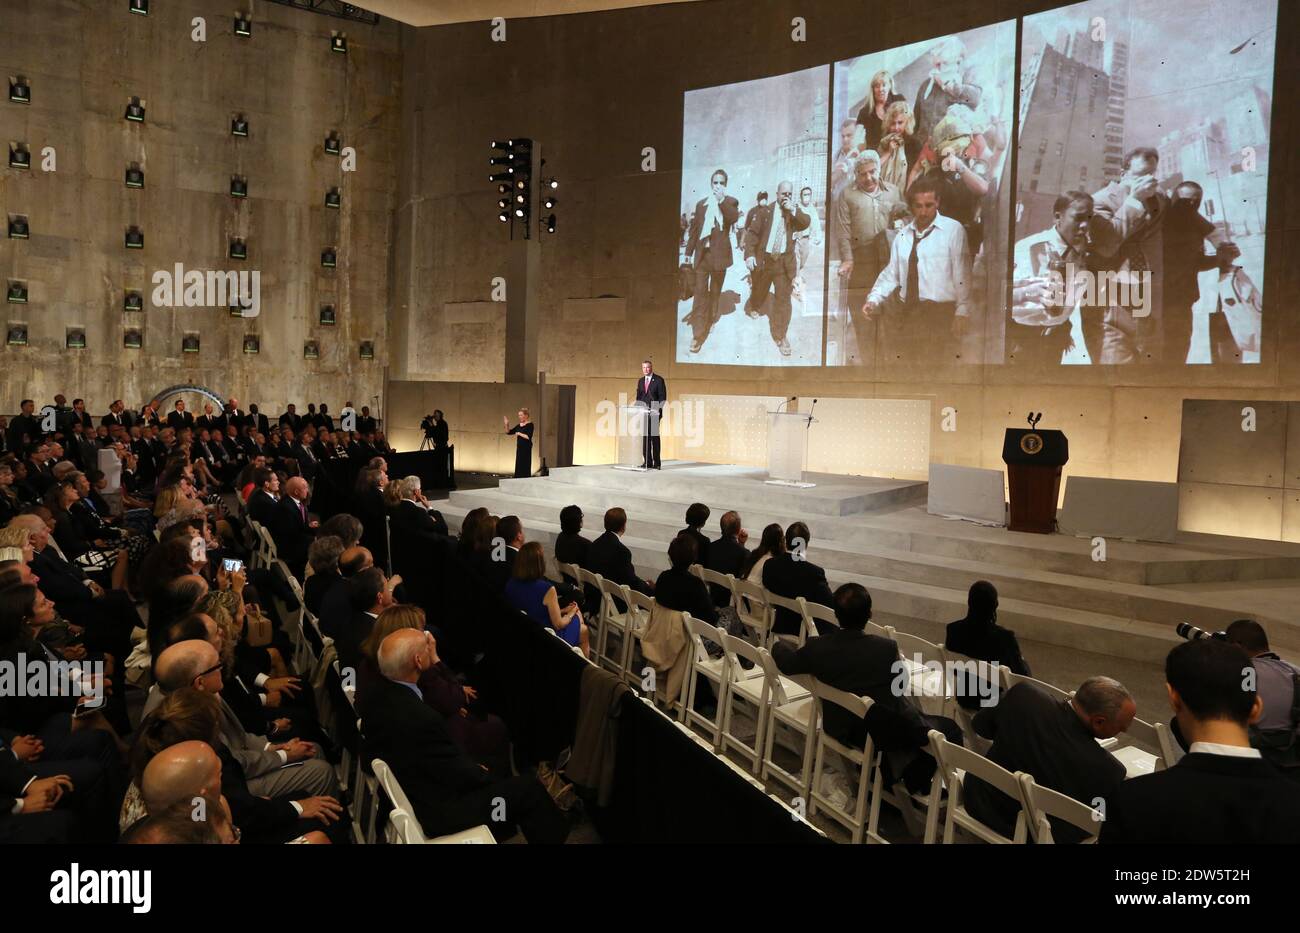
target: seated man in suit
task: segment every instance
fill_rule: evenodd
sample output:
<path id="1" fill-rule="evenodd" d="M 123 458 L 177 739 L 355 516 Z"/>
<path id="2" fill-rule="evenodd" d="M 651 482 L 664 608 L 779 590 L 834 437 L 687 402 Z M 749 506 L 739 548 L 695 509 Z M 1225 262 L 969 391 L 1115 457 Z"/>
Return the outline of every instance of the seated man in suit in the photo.
<path id="1" fill-rule="evenodd" d="M 858 583 L 847 583 L 838 588 L 831 599 L 840 628 L 830 634 L 809 638 L 801 648 L 785 640 L 774 642 L 772 654 L 780 671 L 787 675 L 809 674 L 830 686 L 875 701 L 864 720 L 837 706 L 827 703 L 824 725 L 830 735 L 850 747 L 861 747 L 870 733 L 877 749 L 884 752 L 885 778 L 889 785 L 902 778 L 909 792 L 927 792 L 937 764 L 928 752 L 928 730 L 939 729 L 951 742 L 962 744 L 961 729 L 950 718 L 924 715 L 911 696 L 893 689 L 901 668 L 897 644 L 891 640 L 864 632 L 871 615 L 871 595 Z"/>
<path id="2" fill-rule="evenodd" d="M 295 738 L 281 743 L 270 743 L 265 735 L 247 733 L 236 714 L 221 696 L 224 685 L 221 659 L 215 647 L 204 639 L 179 642 L 164 649 L 158 656 L 155 668 L 157 687 L 146 700 L 142 716 L 146 716 L 161 703 L 165 695 L 187 686 L 217 696 L 221 708 L 220 739 L 244 770 L 250 792 L 260 796 L 294 799 L 311 796 L 327 796 L 338 799 L 338 782 L 332 765 L 324 759 L 321 747 Z"/>
<path id="3" fill-rule="evenodd" d="M 308 548 L 319 525 L 318 521 L 310 517 L 307 508 L 309 489 L 307 480 L 301 477 L 292 477 L 285 483 L 285 494 L 278 503 L 271 531 L 279 558 L 283 560 L 295 577 L 302 580 L 305 570 Z"/>
<path id="4" fill-rule="evenodd" d="M 397 507 L 392 514 L 391 523 L 393 530 L 402 528 L 416 532 L 434 534 L 447 538 L 450 534 L 449 528 L 441 513 L 423 496 L 421 477 L 412 475 L 394 481 L 400 499 Z"/>
<path id="5" fill-rule="evenodd" d="M 1096 742 L 1125 732 L 1137 713 L 1134 699 L 1120 683 L 1107 677 L 1091 677 L 1080 686 L 1071 700 L 1062 702 L 1031 683 L 1018 683 L 993 706 L 982 710 L 973 718 L 976 733 L 994 742 L 985 757 L 1009 771 L 1023 771 L 1033 776 L 1037 783 L 1094 807 L 1096 799 L 1108 800 L 1125 778 L 1124 765 Z M 964 786 L 965 805 L 972 815 L 1007 836 L 1011 836 L 1020 805 L 978 777 L 967 776 Z M 1053 839 L 1059 843 L 1078 843 L 1087 835 L 1075 826 L 1052 819 Z"/>
<path id="6" fill-rule="evenodd" d="M 728 511 L 721 516 L 720 523 L 721 536 L 710 544 L 707 560 L 701 561 L 707 569 L 742 579 L 745 562 L 749 552 L 745 545 L 748 539 L 748 533 L 742 526 L 741 516 L 735 511 Z M 720 585 L 710 584 L 710 592 L 715 605 L 721 607 L 728 605 L 731 598 L 731 592 Z"/>
<path id="7" fill-rule="evenodd" d="M 762 579 L 763 587 L 780 596 L 792 599 L 802 596 L 809 602 L 831 605 L 832 595 L 827 582 L 824 570 L 807 559 L 806 551 L 810 541 L 810 531 L 805 523 L 798 521 L 787 527 L 785 535 L 788 552 L 772 556 L 764 565 Z M 774 618 L 773 631 L 779 634 L 799 635 L 803 620 L 791 610 L 777 607 Z M 820 634 L 828 634 L 819 620 L 818 627 Z"/>
<path id="8" fill-rule="evenodd" d="M 968 612 L 964 618 L 948 624 L 944 644 L 947 649 L 973 659 L 1007 667 L 1014 673 L 1025 676 L 1032 676 L 1013 631 L 997 625 L 998 594 L 993 584 L 987 581 L 975 581 L 968 591 Z M 957 701 L 962 708 L 972 711 L 981 708 L 981 699 L 992 694 L 980 684 L 965 684 L 965 671 L 958 671 L 955 687 Z"/>
<path id="9" fill-rule="evenodd" d="M 498 840 L 510 839 L 517 825 L 529 843 L 563 843 L 568 833 L 567 821 L 541 783 L 534 776 L 521 776 L 495 781 L 454 743 L 442 717 L 425 702 L 417 681 L 435 663 L 431 635 L 415 629 L 403 629 L 390 633 L 379 646 L 378 663 L 382 677 L 359 699 L 365 734 L 362 754 L 368 759 L 381 758 L 388 764 L 409 800 L 424 833 L 432 838 L 486 824 Z"/>
<path id="10" fill-rule="evenodd" d="M 1255 666 L 1239 646 L 1207 637 L 1178 644 L 1167 656 L 1165 667 L 1167 694 L 1184 736 L 1189 742 L 1189 752 L 1171 768 L 1125 780 L 1108 799 L 1100 839 L 1102 843 L 1216 844 L 1293 843 L 1300 835 L 1300 787 L 1250 746 L 1249 726 L 1260 718 L 1264 707 L 1255 686 Z"/>
<path id="11" fill-rule="evenodd" d="M 560 523 L 561 531 L 555 542 L 555 559 L 559 562 L 571 564 L 588 569 L 591 542 L 579 534 L 582 528 L 584 516 L 580 507 L 573 503 L 560 510 Z M 566 577 L 566 581 L 574 584 L 578 581 Z"/>
<path id="12" fill-rule="evenodd" d="M 587 569 L 609 580 L 648 595 L 654 595 L 654 585 L 649 581 L 639 577 L 632 563 L 630 550 L 619 540 L 625 532 L 627 521 L 626 511 L 615 506 L 605 512 L 604 519 L 605 532 L 593 541 L 589 550 L 589 564 Z M 589 605 L 600 596 L 589 591 L 586 595 L 586 600 Z"/>
<path id="13" fill-rule="evenodd" d="M 383 610 L 394 603 L 390 582 L 380 568 L 370 567 L 352 576 L 347 583 L 351 616 L 343 621 L 337 616 L 330 617 L 328 628 L 322 623 L 323 632 L 333 639 L 341 669 L 358 670 L 361 663 L 361 645 L 369 635 L 375 621 Z"/>

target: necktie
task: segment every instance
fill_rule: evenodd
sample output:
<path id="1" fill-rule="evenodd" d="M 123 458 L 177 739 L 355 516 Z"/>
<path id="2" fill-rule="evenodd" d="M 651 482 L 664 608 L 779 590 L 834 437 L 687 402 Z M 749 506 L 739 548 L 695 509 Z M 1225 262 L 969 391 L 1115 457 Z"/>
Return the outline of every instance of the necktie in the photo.
<path id="1" fill-rule="evenodd" d="M 781 255 L 785 250 L 785 236 L 784 213 L 779 204 L 773 207 L 774 218 L 767 251 L 772 255 Z"/>
<path id="2" fill-rule="evenodd" d="M 301 517 L 304 524 L 305 525 L 307 521 L 307 516 L 304 504 L 299 501 L 298 505 Z"/>
<path id="3" fill-rule="evenodd" d="M 919 236 L 914 230 L 913 239 L 913 244 L 910 254 L 906 280 L 906 293 L 904 297 L 905 304 L 912 305 L 919 303 L 919 282 L 918 249 L 919 243 L 928 236 L 934 228 L 932 226 Z"/>

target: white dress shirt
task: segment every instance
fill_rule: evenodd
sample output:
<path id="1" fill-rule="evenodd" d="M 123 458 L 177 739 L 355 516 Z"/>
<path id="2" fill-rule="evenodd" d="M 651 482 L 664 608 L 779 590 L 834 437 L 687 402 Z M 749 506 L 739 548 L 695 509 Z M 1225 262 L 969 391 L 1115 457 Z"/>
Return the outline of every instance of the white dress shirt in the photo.
<path id="1" fill-rule="evenodd" d="M 1249 747 L 1225 745 L 1220 743 L 1200 742 L 1193 742 L 1189 748 L 1189 753 L 1201 753 L 1231 757 L 1252 758 L 1262 758 L 1261 752 L 1257 749 Z"/>
<path id="2" fill-rule="evenodd" d="M 923 232 L 918 247 L 919 297 L 922 301 L 956 303 L 956 316 L 965 317 L 970 314 L 970 260 L 964 228 L 956 219 L 937 214 L 930 228 Z M 913 223 L 908 223 L 893 240 L 889 262 L 880 273 L 868 297 L 869 301 L 880 304 L 901 286 L 903 299 L 909 298 L 905 293 L 910 255 L 917 232 Z"/>

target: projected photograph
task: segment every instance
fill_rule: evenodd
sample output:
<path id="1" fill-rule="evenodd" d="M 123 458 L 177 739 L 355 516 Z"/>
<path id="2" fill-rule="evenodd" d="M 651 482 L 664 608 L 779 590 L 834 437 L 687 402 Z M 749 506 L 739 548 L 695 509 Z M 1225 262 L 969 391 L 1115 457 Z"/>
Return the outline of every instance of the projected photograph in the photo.
<path id="1" fill-rule="evenodd" d="M 825 285 L 827 66 L 685 93 L 684 106 L 677 351 L 677 362 L 769 366 L 822 364 Z"/>
<path id="2" fill-rule="evenodd" d="M 827 365 L 861 365 L 885 358 L 897 362 L 1000 361 L 1009 179 L 1009 147 L 1014 97 L 1015 22 L 1009 21 L 835 63 L 827 236 L 830 253 L 827 334 Z M 913 243 L 916 247 L 916 296 L 908 288 Z"/>
<path id="3" fill-rule="evenodd" d="M 1225 5 L 1214 0 L 1091 0 L 1024 19 L 1012 293 L 1007 319 L 1006 360 L 1010 364 L 1259 363 L 1260 355 L 1269 139 L 1277 0 L 1250 0 Z"/>

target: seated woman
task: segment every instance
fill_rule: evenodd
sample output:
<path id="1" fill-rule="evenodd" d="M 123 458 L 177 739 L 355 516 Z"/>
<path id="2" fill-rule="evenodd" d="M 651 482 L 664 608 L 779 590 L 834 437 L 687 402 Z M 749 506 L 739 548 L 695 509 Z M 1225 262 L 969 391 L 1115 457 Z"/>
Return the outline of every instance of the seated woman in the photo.
<path id="1" fill-rule="evenodd" d="M 126 589 L 129 564 L 129 553 L 116 542 L 100 538 L 88 539 L 76 519 L 69 510 L 80 498 L 73 483 L 65 481 L 52 486 L 45 496 L 44 503 L 53 516 L 55 524 L 53 536 L 66 557 L 92 577 L 99 576 L 110 581 L 113 589 Z"/>
<path id="2" fill-rule="evenodd" d="M 106 504 L 100 497 L 98 506 L 95 502 L 94 492 L 89 475 L 79 472 L 68 474 L 67 480 L 76 488 L 77 498 L 68 509 L 83 538 L 125 548 L 128 553 L 131 567 L 137 567 L 154 542 L 151 536 L 142 535 L 135 531 L 114 526 Z"/>
<path id="3" fill-rule="evenodd" d="M 541 543 L 527 542 L 516 556 L 512 577 L 507 581 L 504 593 L 507 601 L 538 623 L 555 631 L 571 646 L 580 647 L 585 655 L 590 656 L 588 631 L 576 603 L 570 603 L 561 609 L 554 584 L 545 578 L 545 560 Z"/>
<path id="4" fill-rule="evenodd" d="M 689 613 L 693 618 L 712 624 L 717 622 L 718 614 L 705 583 L 688 569 L 698 561 L 698 545 L 688 530 L 679 533 L 669 546 L 668 553 L 671 567 L 660 574 L 655 583 L 655 601 L 666 608 Z"/>
<path id="5" fill-rule="evenodd" d="M 499 717 L 478 710 L 478 695 L 474 688 L 464 683 L 437 655 L 437 642 L 429 632 L 433 665 L 421 672 L 418 686 L 426 704 L 441 714 L 452 740 L 468 755 L 481 765 L 486 766 L 494 777 L 509 777 L 509 736 L 506 726 Z M 376 659 L 379 647 L 389 634 L 400 629 L 427 630 L 424 610 L 412 605 L 394 605 L 384 610 L 376 620 L 361 648 L 362 659 L 358 676 L 358 697 L 365 695 L 381 676 Z"/>

